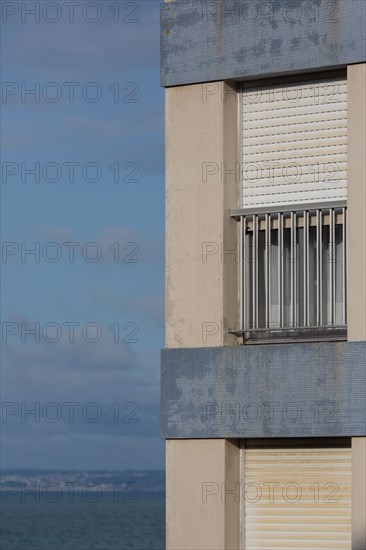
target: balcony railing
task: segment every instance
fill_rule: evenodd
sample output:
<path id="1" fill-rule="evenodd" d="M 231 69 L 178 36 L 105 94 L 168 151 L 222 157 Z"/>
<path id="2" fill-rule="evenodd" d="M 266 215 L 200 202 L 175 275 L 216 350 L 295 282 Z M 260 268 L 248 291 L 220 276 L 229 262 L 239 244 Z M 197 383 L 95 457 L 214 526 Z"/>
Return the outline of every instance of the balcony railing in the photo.
<path id="1" fill-rule="evenodd" d="M 240 222 L 240 329 L 231 331 L 243 337 L 245 341 L 261 341 L 277 339 L 299 338 L 313 340 L 319 338 L 342 338 L 346 337 L 347 313 L 347 270 L 346 266 L 347 226 L 347 210 L 345 204 L 334 203 L 330 205 L 316 205 L 294 210 L 274 208 L 266 212 L 244 210 L 234 211 L 233 216 Z"/>

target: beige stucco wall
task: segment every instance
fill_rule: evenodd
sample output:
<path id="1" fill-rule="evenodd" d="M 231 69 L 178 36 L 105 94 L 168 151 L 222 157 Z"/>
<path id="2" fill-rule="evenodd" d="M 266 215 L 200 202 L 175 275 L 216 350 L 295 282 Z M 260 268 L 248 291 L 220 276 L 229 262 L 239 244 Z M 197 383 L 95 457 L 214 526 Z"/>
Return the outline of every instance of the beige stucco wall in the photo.
<path id="1" fill-rule="evenodd" d="M 226 328 L 235 328 L 238 312 L 237 274 L 238 270 L 238 223 L 229 218 L 229 209 L 237 207 L 239 184 L 237 174 L 225 174 L 225 170 L 234 170 L 237 157 L 237 95 L 229 85 L 220 82 L 176 87 L 166 90 L 166 348 L 229 345 L 235 343 L 235 338 L 226 334 Z"/>
<path id="2" fill-rule="evenodd" d="M 350 65 L 347 72 L 348 88 L 348 289 L 348 340 L 353 341 L 366 341 L 366 335 L 366 64 Z"/>
<path id="3" fill-rule="evenodd" d="M 366 550 L 366 437 L 354 437 L 352 440 L 352 550 Z"/>
<path id="4" fill-rule="evenodd" d="M 348 88 L 348 340 L 353 341 L 366 341 L 366 335 L 366 64 L 349 65 L 347 72 Z M 352 550 L 366 550 L 366 437 L 354 437 L 352 441 Z"/>
<path id="5" fill-rule="evenodd" d="M 167 550 L 239 550 L 240 480 L 240 454 L 238 442 L 219 439 L 210 440 L 168 440 L 166 445 L 167 463 L 166 477 L 167 481 Z M 230 494 L 229 491 L 236 489 L 236 493 Z"/>

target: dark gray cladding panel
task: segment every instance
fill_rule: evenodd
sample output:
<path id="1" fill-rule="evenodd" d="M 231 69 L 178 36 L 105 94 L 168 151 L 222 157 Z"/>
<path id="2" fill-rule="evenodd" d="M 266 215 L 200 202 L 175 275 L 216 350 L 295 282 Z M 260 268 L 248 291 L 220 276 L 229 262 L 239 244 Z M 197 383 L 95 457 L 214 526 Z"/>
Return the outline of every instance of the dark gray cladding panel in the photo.
<path id="1" fill-rule="evenodd" d="M 176 0 L 161 4 L 161 84 L 166 87 L 171 86 L 228 79 L 253 78 L 340 67 L 366 61 L 366 0 Z"/>
<path id="2" fill-rule="evenodd" d="M 366 436 L 366 342 L 322 342 L 228 347 L 162 350 L 162 435 L 167 438 L 233 438 L 347 436 Z"/>

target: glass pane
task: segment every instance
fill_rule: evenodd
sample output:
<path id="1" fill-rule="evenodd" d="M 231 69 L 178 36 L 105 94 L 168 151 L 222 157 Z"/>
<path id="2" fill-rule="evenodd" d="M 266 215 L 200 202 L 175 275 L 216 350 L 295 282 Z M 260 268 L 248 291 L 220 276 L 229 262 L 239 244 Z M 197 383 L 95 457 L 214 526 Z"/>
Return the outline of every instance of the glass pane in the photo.
<path id="1" fill-rule="evenodd" d="M 252 231 L 246 232 L 246 260 L 245 264 L 246 284 L 245 298 L 246 316 L 246 329 L 255 329 L 253 309 L 254 305 L 253 266 L 258 253 L 258 328 L 270 328 L 275 329 L 280 327 L 279 284 L 283 289 L 283 327 L 292 327 L 292 287 L 291 228 L 283 228 L 283 284 L 281 285 L 279 274 L 279 233 L 277 229 L 271 229 L 271 244 L 268 249 L 268 263 L 269 284 L 267 288 L 266 275 L 266 232 L 263 228 L 258 230 L 258 250 L 253 249 L 254 240 Z M 335 245 L 331 251 L 330 225 L 322 225 L 322 234 L 320 246 L 322 250 L 321 281 L 322 290 L 320 307 L 322 314 L 322 324 L 326 326 L 332 324 L 332 301 L 335 297 L 334 310 L 334 322 L 338 325 L 344 324 L 344 269 L 343 226 L 339 223 L 335 228 Z M 309 295 L 309 311 L 308 326 L 316 326 L 318 321 L 318 272 L 317 227 L 312 225 L 309 228 L 308 257 L 309 263 L 308 267 L 304 255 L 304 227 L 296 227 L 296 240 L 293 260 L 295 264 L 294 275 L 294 280 L 295 317 L 293 321 L 293 326 L 304 327 L 306 305 L 304 300 L 305 294 L 304 282 L 306 278 L 305 269 L 309 279 L 308 291 Z M 269 312 L 268 327 L 266 323 L 266 303 L 268 299 Z M 335 285 L 332 292 L 331 275 L 333 266 Z"/>
<path id="2" fill-rule="evenodd" d="M 343 264 L 344 260 L 343 255 L 343 230 L 342 225 L 336 225 L 335 230 L 335 303 L 335 322 L 338 326 L 344 324 L 343 313 L 343 303 L 344 299 L 343 292 Z"/>
<path id="3" fill-rule="evenodd" d="M 327 325 L 331 323 L 330 313 L 331 295 L 331 284 L 330 278 L 331 270 L 332 254 L 330 246 L 330 230 L 329 225 L 324 225 L 322 232 L 322 289 L 323 287 L 322 299 L 323 325 Z"/>
<path id="4" fill-rule="evenodd" d="M 283 230 L 283 253 L 284 257 L 283 266 L 283 275 L 284 279 L 283 290 L 284 294 L 283 301 L 284 305 L 283 318 L 285 327 L 291 327 L 291 231 L 289 228 Z"/>
<path id="5" fill-rule="evenodd" d="M 253 301 L 252 297 L 253 293 L 253 279 L 252 275 L 253 255 L 253 239 L 252 232 L 248 232 L 246 235 L 245 260 L 245 269 L 246 283 L 245 303 L 246 319 L 245 328 L 249 329 L 253 328 Z"/>
<path id="6" fill-rule="evenodd" d="M 271 298 L 269 306 L 270 314 L 270 328 L 279 328 L 279 312 L 278 293 L 279 289 L 278 256 L 279 251 L 278 234 L 278 230 L 272 230 L 271 240 L 270 259 L 270 265 L 269 267 L 271 275 L 270 274 L 271 284 Z"/>
<path id="7" fill-rule="evenodd" d="M 317 236 L 316 231 L 316 227 L 309 227 L 309 267 L 308 271 L 309 275 L 309 318 L 308 322 L 309 326 L 315 326 L 317 323 L 317 255 L 316 238 Z"/>
<path id="8" fill-rule="evenodd" d="M 304 229 L 300 227 L 297 230 L 297 250 L 296 273 L 297 279 L 296 286 L 297 290 L 296 294 L 297 306 L 297 317 L 295 321 L 297 326 L 304 326 L 304 259 L 303 254 L 304 246 L 303 248 Z"/>
<path id="9" fill-rule="evenodd" d="M 258 315 L 259 319 L 258 324 L 259 328 L 265 328 L 265 304 L 266 300 L 265 291 L 265 231 L 262 230 L 258 232 L 258 298 L 259 302 L 258 307 Z"/>

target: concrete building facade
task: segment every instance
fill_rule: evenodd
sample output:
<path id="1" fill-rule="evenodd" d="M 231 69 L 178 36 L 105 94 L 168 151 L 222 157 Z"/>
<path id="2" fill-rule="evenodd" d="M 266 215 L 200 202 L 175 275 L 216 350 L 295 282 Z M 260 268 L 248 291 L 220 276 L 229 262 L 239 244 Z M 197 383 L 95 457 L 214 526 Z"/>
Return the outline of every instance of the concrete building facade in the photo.
<path id="1" fill-rule="evenodd" d="M 167 550 L 343 549 L 366 550 L 366 4 L 362 1 L 285 0 L 249 2 L 234 0 L 175 0 L 161 4 L 161 83 L 166 89 L 166 346 L 162 353 L 162 433 L 166 441 L 167 479 Z"/>

